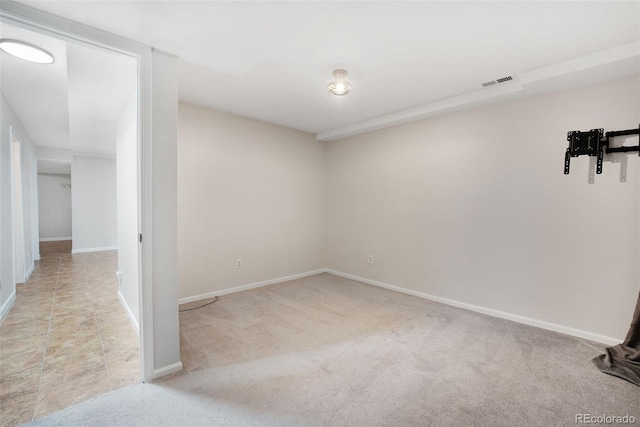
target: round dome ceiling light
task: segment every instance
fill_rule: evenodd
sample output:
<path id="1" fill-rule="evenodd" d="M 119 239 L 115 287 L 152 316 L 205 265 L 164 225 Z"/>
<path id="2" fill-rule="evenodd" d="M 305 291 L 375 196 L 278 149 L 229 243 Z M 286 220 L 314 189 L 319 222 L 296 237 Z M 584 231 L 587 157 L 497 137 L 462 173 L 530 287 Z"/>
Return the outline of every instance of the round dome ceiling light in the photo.
<path id="1" fill-rule="evenodd" d="M 24 60 L 36 63 L 45 64 L 50 64 L 54 63 L 54 58 L 52 54 L 41 48 L 19 40 L 9 39 L 0 39 L 0 49 L 5 52 L 11 55 Z"/>
<path id="2" fill-rule="evenodd" d="M 342 69 L 337 69 L 333 71 L 334 80 L 328 85 L 328 91 L 335 96 L 343 96 L 348 94 L 351 90 L 351 85 L 346 79 L 347 71 Z"/>

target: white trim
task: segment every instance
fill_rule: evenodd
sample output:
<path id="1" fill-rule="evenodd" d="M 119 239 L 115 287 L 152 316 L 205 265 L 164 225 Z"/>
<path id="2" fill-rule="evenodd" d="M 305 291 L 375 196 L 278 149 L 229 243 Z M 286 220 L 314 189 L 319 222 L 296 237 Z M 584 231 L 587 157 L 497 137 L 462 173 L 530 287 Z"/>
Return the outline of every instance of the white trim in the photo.
<path id="1" fill-rule="evenodd" d="M 178 299 L 179 304 L 183 304 L 223 295 L 234 293 L 265 286 L 297 279 L 306 277 L 326 272 L 326 269 L 320 269 L 292 275 L 249 284 L 234 287 L 221 290 Z"/>
<path id="2" fill-rule="evenodd" d="M 72 237 L 51 237 L 49 238 L 40 238 L 39 241 L 42 242 L 64 241 L 72 240 Z"/>
<path id="3" fill-rule="evenodd" d="M 95 150 L 72 150 L 72 155 L 75 157 L 87 157 L 91 158 L 112 159 L 116 160 L 116 154 L 114 153 L 107 152 Z"/>
<path id="4" fill-rule="evenodd" d="M 30 275 L 33 273 L 35 266 L 35 262 L 32 262 L 30 266 L 25 275 L 24 283 L 26 283 L 29 279 Z"/>
<path id="5" fill-rule="evenodd" d="M 0 309 L 0 320 L 3 320 L 10 310 L 14 304 L 16 300 L 16 293 L 15 288 L 14 290 L 9 297 L 5 302 Z"/>
<path id="6" fill-rule="evenodd" d="M 140 294 L 140 357 L 142 382 L 152 381 L 154 374 L 153 303 L 152 295 L 151 254 L 152 207 L 151 202 L 152 178 L 151 164 L 152 146 L 151 132 L 152 114 L 152 64 L 151 47 L 107 32 L 59 17 L 23 4 L 7 1 L 0 1 L 0 21 L 33 31 L 70 41 L 84 43 L 127 55 L 138 60 L 138 117 L 139 183 L 140 188 L 139 201 L 141 229 L 145 240 L 141 245 L 139 290 Z"/>
<path id="7" fill-rule="evenodd" d="M 130 321 L 135 330 L 139 337 L 139 331 L 140 331 L 138 322 L 137 321 L 134 316 L 132 311 L 125 299 L 120 290 L 118 290 L 117 294 L 120 301 L 122 305 L 125 310 Z"/>
<path id="8" fill-rule="evenodd" d="M 176 362 L 176 363 L 157 369 L 156 368 L 153 372 L 153 378 L 154 380 L 159 378 L 165 376 L 181 371 L 183 369 L 183 365 L 182 362 Z"/>
<path id="9" fill-rule="evenodd" d="M 541 68 L 518 74 L 518 81 L 503 85 L 499 85 L 429 103 L 336 128 L 323 131 L 316 134 L 316 139 L 323 141 L 332 141 L 423 119 L 479 106 L 512 98 L 521 92 L 528 93 L 526 85 L 560 76 L 564 76 L 623 60 L 639 57 L 640 47 L 640 42 L 635 42 L 630 43 Z"/>
<path id="10" fill-rule="evenodd" d="M 618 345 L 623 339 L 606 336 L 574 328 L 506 312 L 440 297 L 353 275 L 330 269 L 325 268 L 312 271 L 244 285 L 179 299 L 179 304 L 187 303 L 261 287 L 319 274 L 324 272 L 375 286 L 444 304 L 515 322 L 548 330 L 609 345 Z"/>
<path id="11" fill-rule="evenodd" d="M 139 84 L 138 99 L 138 186 L 139 232 L 143 238 L 139 240 L 139 306 L 140 340 L 141 352 L 140 357 L 142 380 L 144 382 L 152 381 L 155 377 L 154 367 L 155 363 L 154 326 L 152 250 L 152 178 L 152 71 L 153 61 L 151 48 L 147 47 L 140 52 L 138 64 L 138 80 Z"/>
<path id="12" fill-rule="evenodd" d="M 16 156 L 21 157 L 22 153 L 21 136 L 15 129 L 14 125 L 9 125 L 10 163 L 11 209 L 12 239 L 12 251 L 13 281 L 16 285 L 25 282 L 26 259 L 25 252 L 26 248 L 24 218 L 24 190 L 22 187 L 22 162 L 20 157 L 18 164 L 18 170 L 16 170 Z M 17 185 L 21 187 L 18 195 L 17 193 Z M 21 175 L 16 182 L 16 174 Z M 22 248 L 18 248 L 20 240 L 22 244 Z M 16 212 L 17 208 L 21 212 Z M 18 261 L 21 257 L 21 262 Z"/>
<path id="13" fill-rule="evenodd" d="M 514 314 L 457 301 L 432 295 L 392 285 L 329 269 L 325 269 L 327 273 L 398 292 L 444 304 L 512 321 L 576 337 L 581 338 L 608 345 L 616 345 L 623 341 L 623 339 L 610 337 L 586 331 L 544 321 Z"/>
<path id="14" fill-rule="evenodd" d="M 31 240 L 30 244 L 31 246 L 33 267 L 35 267 L 35 261 L 40 260 L 39 247 L 39 239 L 40 235 L 39 224 L 39 211 L 38 196 L 39 192 L 37 168 L 37 158 L 35 152 L 35 146 L 32 146 L 30 153 L 30 173 L 31 171 L 30 182 L 31 186 L 30 191 L 31 201 L 30 205 L 31 221 Z M 26 275 L 28 279 L 30 273 Z"/>
<path id="15" fill-rule="evenodd" d="M 444 114 L 484 105 L 509 99 L 523 90 L 521 83 L 517 81 L 506 84 L 494 86 L 488 89 L 484 89 L 440 100 L 434 102 L 354 123 L 337 128 L 324 131 L 316 134 L 316 140 L 329 142 L 344 138 L 416 121 Z"/>
<path id="16" fill-rule="evenodd" d="M 636 41 L 624 45 L 618 46 L 602 51 L 596 52 L 548 66 L 529 71 L 518 76 L 523 85 L 558 77 L 605 65 L 610 63 L 627 59 L 636 58 L 640 55 L 640 41 Z"/>
<path id="17" fill-rule="evenodd" d="M 113 250 L 117 250 L 119 246 L 111 246 L 107 247 L 88 248 L 80 249 L 72 249 L 71 253 L 73 254 L 77 254 L 95 252 L 108 251 Z"/>

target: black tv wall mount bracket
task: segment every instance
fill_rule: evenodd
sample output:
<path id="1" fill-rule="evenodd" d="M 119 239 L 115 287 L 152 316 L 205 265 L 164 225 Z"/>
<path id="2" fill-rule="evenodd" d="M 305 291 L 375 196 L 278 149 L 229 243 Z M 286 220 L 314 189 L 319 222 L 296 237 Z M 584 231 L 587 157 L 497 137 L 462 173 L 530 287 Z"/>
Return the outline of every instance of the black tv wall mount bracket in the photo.
<path id="1" fill-rule="evenodd" d="M 638 145 L 632 146 L 610 147 L 610 139 L 620 136 L 635 135 L 640 135 L 640 124 L 637 129 L 624 130 L 618 131 L 611 131 L 604 133 L 604 129 L 593 129 L 587 132 L 577 131 L 570 131 L 566 134 L 569 145 L 565 153 L 564 170 L 565 175 L 569 174 L 570 168 L 570 158 L 582 155 L 597 156 L 596 174 L 602 174 L 603 154 L 637 151 L 640 156 L 640 140 Z"/>

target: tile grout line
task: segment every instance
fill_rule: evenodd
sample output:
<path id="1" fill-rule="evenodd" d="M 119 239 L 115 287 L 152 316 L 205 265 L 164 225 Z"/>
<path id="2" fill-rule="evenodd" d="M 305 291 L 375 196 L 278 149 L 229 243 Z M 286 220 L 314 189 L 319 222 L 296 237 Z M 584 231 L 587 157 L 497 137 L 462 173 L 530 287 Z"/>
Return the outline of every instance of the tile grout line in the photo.
<path id="1" fill-rule="evenodd" d="M 91 295 L 91 301 L 94 317 L 98 331 L 99 336 L 104 360 L 110 387 L 110 391 L 113 391 L 113 387 L 109 365 L 106 355 L 104 343 L 102 335 L 95 308 L 94 299 L 93 295 Z"/>
<path id="2" fill-rule="evenodd" d="M 69 269 L 85 275 L 92 270 L 83 262 L 76 268 L 69 264 L 70 258 L 62 254 L 52 254 L 48 261 L 38 269 L 39 274 L 33 276 L 34 278 L 43 276 L 45 280 L 38 279 L 39 287 L 35 288 L 33 294 L 40 294 L 43 298 L 42 303 L 49 304 L 49 319 L 42 318 L 40 328 L 44 328 L 46 323 L 47 329 L 41 329 L 46 333 L 41 335 L 39 341 L 32 351 L 39 351 L 40 357 L 35 353 L 36 358 L 32 363 L 33 369 L 30 389 L 33 390 L 33 395 L 29 395 L 28 402 L 10 402 L 17 406 L 11 406 L 16 409 L 22 407 L 21 422 L 28 422 L 35 421 L 49 414 L 49 409 L 59 405 L 56 398 L 57 380 L 51 382 L 50 374 L 55 374 L 57 379 L 57 366 L 51 365 L 51 359 L 57 352 L 57 347 L 50 351 L 50 346 L 56 345 L 57 341 L 53 341 L 53 324 L 58 328 L 61 316 L 66 316 L 66 311 L 59 305 L 58 300 L 66 306 L 67 289 L 75 288 L 68 279 L 74 275 L 69 273 Z M 95 293 L 88 290 L 80 293 L 89 299 L 85 304 L 86 309 L 93 309 L 94 324 L 97 328 L 91 336 L 95 338 L 97 331 L 100 341 L 104 364 L 107 376 L 104 376 L 105 372 L 95 377 L 96 383 L 99 379 L 104 394 L 113 391 L 116 386 L 127 381 L 123 379 L 119 382 L 119 371 L 121 359 L 128 361 L 128 351 L 121 354 L 104 340 L 105 336 L 102 331 L 102 325 L 106 328 L 107 337 L 111 338 L 110 328 L 113 323 L 119 325 L 119 320 L 123 320 L 130 327 L 126 314 L 122 309 L 116 298 L 113 302 L 118 306 L 120 317 L 110 315 L 111 306 L 103 305 L 103 299 L 107 303 L 107 296 L 113 297 L 112 292 L 107 292 L 103 284 L 115 287 L 114 281 L 106 279 L 105 267 L 109 267 L 109 274 L 115 260 L 111 258 L 103 260 L 94 266 L 96 275 L 91 276 L 90 282 L 97 286 Z M 60 337 L 64 343 L 67 332 L 60 329 Z M 101 317 L 98 316 L 96 301 L 101 303 Z M 44 376 L 45 363 L 48 370 L 48 376 L 46 382 Z M 103 382 L 106 378 L 109 382 L 109 387 Z M 108 347 L 110 351 L 109 357 L 105 352 Z M 133 350 L 140 351 L 135 344 Z M 73 335 L 73 330 L 69 329 L 68 333 Z M 113 338 L 117 338 L 121 335 L 115 334 Z M 41 307 L 38 312 L 43 315 Z M 86 303 L 90 303 L 91 307 L 87 307 Z M 57 409 L 65 409 L 66 405 Z M 132 380 L 132 385 L 138 380 Z M 89 283 L 82 283 L 83 287 Z M 56 338 L 58 335 L 58 329 L 56 330 Z M 70 293 L 75 295 L 75 291 Z M 88 327 L 90 324 L 84 323 Z M 94 358 L 94 362 L 99 362 Z M 56 356 L 56 364 L 58 359 Z"/>
<path id="3" fill-rule="evenodd" d="M 53 317 L 53 313 L 55 301 L 58 285 L 60 273 L 62 265 L 62 260 L 63 256 L 62 254 L 59 256 L 58 269 L 56 276 L 56 282 L 54 286 L 54 290 L 51 303 L 50 317 L 49 322 L 46 339 L 45 341 L 43 354 L 42 358 L 40 376 L 36 390 L 35 402 L 31 419 L 31 421 L 35 420 L 35 415 L 38 404 L 38 398 L 40 397 L 42 378 L 44 370 L 44 363 L 49 343 L 51 332 L 51 328 Z"/>

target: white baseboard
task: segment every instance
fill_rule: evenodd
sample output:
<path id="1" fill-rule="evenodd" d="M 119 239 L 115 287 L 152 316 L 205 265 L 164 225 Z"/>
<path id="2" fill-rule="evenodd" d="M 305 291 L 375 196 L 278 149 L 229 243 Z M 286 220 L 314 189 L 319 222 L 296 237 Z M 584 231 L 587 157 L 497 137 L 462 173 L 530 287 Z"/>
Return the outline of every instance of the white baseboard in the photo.
<path id="1" fill-rule="evenodd" d="M 140 330 L 138 322 L 135 318 L 131 309 L 126 300 L 122 294 L 120 290 L 118 290 L 117 294 L 120 301 L 128 317 L 138 336 L 139 336 L 140 332 L 139 333 Z"/>
<path id="2" fill-rule="evenodd" d="M 24 282 L 25 283 L 27 282 L 30 276 L 33 272 L 35 267 L 35 263 L 33 262 L 32 262 L 29 269 L 28 270 L 25 275 Z"/>
<path id="3" fill-rule="evenodd" d="M 182 304 L 201 300 L 238 292 L 288 281 L 306 277 L 326 272 L 326 268 L 297 274 L 249 284 L 226 289 L 188 297 L 180 298 L 178 302 Z"/>
<path id="4" fill-rule="evenodd" d="M 50 238 L 40 238 L 39 241 L 42 242 L 64 241 L 66 241 L 72 240 L 72 237 L 54 237 Z"/>
<path id="5" fill-rule="evenodd" d="M 314 275 L 326 272 L 337 276 L 342 277 L 413 296 L 440 303 L 519 323 L 589 340 L 611 346 L 619 344 L 624 339 L 611 337 L 549 322 L 475 305 L 432 295 L 349 274 L 326 268 L 303 273 L 249 284 L 179 299 L 179 304 L 183 304 L 251 289 Z"/>
<path id="6" fill-rule="evenodd" d="M 183 365 L 182 362 L 178 362 L 158 369 L 154 369 L 153 376 L 154 380 L 164 376 L 170 375 L 170 374 L 181 371 L 183 369 Z"/>
<path id="7" fill-rule="evenodd" d="M 16 300 L 16 291 L 14 290 L 7 300 L 0 308 L 0 320 L 4 319 L 14 304 Z"/>
<path id="8" fill-rule="evenodd" d="M 516 322 L 568 335 L 577 337 L 612 346 L 621 343 L 624 339 L 610 337 L 586 331 L 544 321 L 475 305 L 423 293 L 361 277 L 329 269 L 325 269 L 327 273 L 387 289 L 448 305 Z"/>
<path id="9" fill-rule="evenodd" d="M 71 253 L 73 254 L 77 254 L 95 252 L 108 251 L 113 250 L 117 250 L 119 246 L 111 246 L 107 247 L 88 248 L 80 249 L 72 249 Z"/>

